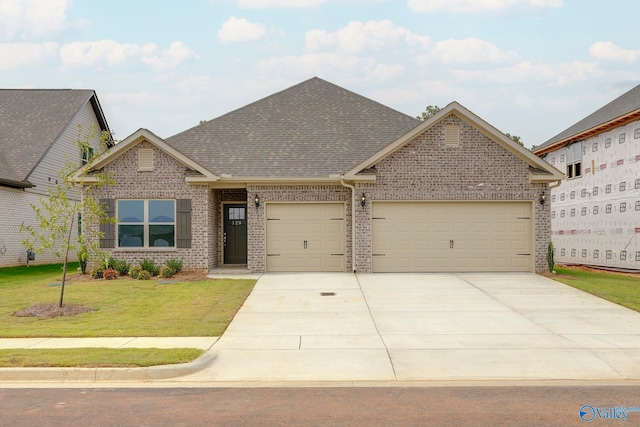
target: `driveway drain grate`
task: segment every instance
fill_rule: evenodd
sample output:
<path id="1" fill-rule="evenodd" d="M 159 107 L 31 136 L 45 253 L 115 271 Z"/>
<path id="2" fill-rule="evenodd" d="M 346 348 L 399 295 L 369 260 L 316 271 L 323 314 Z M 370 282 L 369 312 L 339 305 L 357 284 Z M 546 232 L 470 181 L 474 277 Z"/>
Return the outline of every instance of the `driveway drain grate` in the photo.
<path id="1" fill-rule="evenodd" d="M 334 296 L 337 294 L 334 292 L 321 292 L 320 295 L 323 296 Z"/>

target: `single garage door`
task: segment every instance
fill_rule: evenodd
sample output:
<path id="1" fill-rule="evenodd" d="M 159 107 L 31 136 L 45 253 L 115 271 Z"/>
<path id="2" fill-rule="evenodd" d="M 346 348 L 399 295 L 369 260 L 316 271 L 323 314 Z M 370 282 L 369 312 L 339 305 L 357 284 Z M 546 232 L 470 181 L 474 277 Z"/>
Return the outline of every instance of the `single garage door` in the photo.
<path id="1" fill-rule="evenodd" d="M 372 272 L 446 272 L 483 271 L 532 271 L 533 256 L 532 233 L 532 207 L 530 202 L 372 202 Z"/>
<path id="2" fill-rule="evenodd" d="M 266 243 L 267 253 L 267 271 L 274 272 L 330 271 L 335 272 L 341 272 L 345 270 L 345 208 L 344 203 L 270 203 L 266 205 L 267 223 L 267 239 Z"/>

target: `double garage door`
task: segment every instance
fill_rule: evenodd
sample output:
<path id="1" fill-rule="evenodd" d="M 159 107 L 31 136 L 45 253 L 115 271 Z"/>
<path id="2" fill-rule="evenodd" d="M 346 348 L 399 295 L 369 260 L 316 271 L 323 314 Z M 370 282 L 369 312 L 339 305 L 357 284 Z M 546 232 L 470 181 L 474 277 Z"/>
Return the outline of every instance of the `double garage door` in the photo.
<path id="1" fill-rule="evenodd" d="M 476 271 L 531 271 L 533 259 L 531 202 L 372 202 L 372 272 L 453 272 Z"/>
<path id="2" fill-rule="evenodd" d="M 533 256 L 532 207 L 531 202 L 372 202 L 371 233 L 371 267 L 373 272 L 453 272 L 476 271 L 532 271 Z M 266 253 L 267 272 L 290 271 L 345 271 L 345 205 L 341 203 L 271 203 L 266 205 L 267 222 Z"/>
<path id="3" fill-rule="evenodd" d="M 266 205 L 267 233 L 266 249 L 267 253 L 267 271 L 272 272 L 335 271 L 340 272 L 345 271 L 345 203 L 274 203 Z"/>

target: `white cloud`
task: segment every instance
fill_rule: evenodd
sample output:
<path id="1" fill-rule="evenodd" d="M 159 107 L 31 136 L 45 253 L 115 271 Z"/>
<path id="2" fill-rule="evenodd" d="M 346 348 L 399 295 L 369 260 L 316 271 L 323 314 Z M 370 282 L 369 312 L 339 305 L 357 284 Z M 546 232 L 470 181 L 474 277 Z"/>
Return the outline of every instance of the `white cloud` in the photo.
<path id="1" fill-rule="evenodd" d="M 416 12 L 439 12 L 470 13 L 498 11 L 517 6 L 527 6 L 541 8 L 555 8 L 563 6 L 563 0 L 407 0 L 407 6 L 412 10 Z"/>
<path id="2" fill-rule="evenodd" d="M 245 9 L 256 9 L 279 8 L 306 8 L 319 6 L 327 2 L 327 0 L 237 0 L 238 6 Z"/>
<path id="3" fill-rule="evenodd" d="M 507 85 L 533 81 L 547 82 L 559 85 L 565 85 L 582 81 L 598 76 L 602 74 L 597 62 L 581 62 L 577 61 L 557 64 L 534 64 L 528 61 L 524 61 L 510 67 L 504 67 L 491 70 L 476 70 L 472 71 L 464 70 L 454 70 L 453 73 L 462 81 L 477 83 L 487 82 L 496 83 Z"/>
<path id="4" fill-rule="evenodd" d="M 372 79 L 380 83 L 391 81 L 398 78 L 403 75 L 405 71 L 405 67 L 402 65 L 377 64 L 374 68 L 371 74 Z"/>
<path id="5" fill-rule="evenodd" d="M 0 33 L 4 33 L 10 39 L 18 36 L 22 38 L 31 38 L 38 37 L 62 30 L 68 26 L 66 18 L 66 11 L 71 7 L 71 0 L 0 0 Z"/>
<path id="6" fill-rule="evenodd" d="M 163 71 L 177 67 L 182 63 L 190 59 L 199 59 L 198 55 L 181 41 L 175 41 L 170 44 L 169 48 L 165 49 L 164 50 L 161 55 L 156 55 L 141 58 L 143 62 L 151 66 L 154 71 Z"/>
<path id="7" fill-rule="evenodd" d="M 57 43 L 49 42 L 44 43 L 10 43 L 0 44 L 0 69 L 8 69 L 34 65 L 48 58 L 55 57 L 58 51 L 58 47 Z"/>
<path id="8" fill-rule="evenodd" d="M 101 41 L 83 42 L 74 42 L 63 45 L 60 51 L 60 58 L 63 67 L 75 68 L 76 67 L 86 67 L 98 65 L 115 65 L 120 64 L 132 58 L 152 55 L 156 49 L 156 44 L 150 44 L 142 45 L 127 43 L 119 43 L 112 40 L 99 40 Z"/>
<path id="9" fill-rule="evenodd" d="M 591 45 L 589 52 L 591 56 L 598 60 L 607 61 L 634 62 L 640 58 L 640 50 L 625 49 L 618 46 L 611 42 L 606 42 L 600 41 Z"/>
<path id="10" fill-rule="evenodd" d="M 316 29 L 308 32 L 305 37 L 307 50 L 316 51 L 327 47 L 331 48 L 335 47 L 344 52 L 355 53 L 367 50 L 379 50 L 394 44 L 403 43 L 411 46 L 420 45 L 426 48 L 430 43 L 429 37 L 418 35 L 403 27 L 399 26 L 388 20 L 370 21 L 365 23 L 358 21 L 352 21 L 334 33 Z"/>
<path id="11" fill-rule="evenodd" d="M 218 38 L 221 43 L 246 42 L 261 39 L 266 33 L 266 28 L 263 24 L 257 23 L 252 23 L 245 19 L 232 16 L 228 20 L 224 22 L 221 29 L 217 33 Z"/>
<path id="12" fill-rule="evenodd" d="M 416 56 L 416 61 L 419 65 L 423 66 L 432 61 L 436 60 L 444 64 L 460 64 L 486 62 L 494 63 L 498 63 L 514 61 L 518 58 L 518 54 L 513 51 L 504 51 L 499 49 L 495 44 L 476 38 L 468 38 L 458 40 L 450 39 L 438 42 L 435 45 L 427 54 Z"/>

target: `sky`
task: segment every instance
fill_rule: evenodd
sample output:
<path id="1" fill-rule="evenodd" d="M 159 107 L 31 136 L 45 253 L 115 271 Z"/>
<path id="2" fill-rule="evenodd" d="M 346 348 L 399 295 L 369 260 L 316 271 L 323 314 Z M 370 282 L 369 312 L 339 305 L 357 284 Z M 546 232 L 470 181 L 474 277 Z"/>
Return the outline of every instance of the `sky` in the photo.
<path id="1" fill-rule="evenodd" d="M 316 76 L 415 117 L 429 105 L 445 106 L 455 100 L 506 134 L 519 135 L 527 148 L 542 143 L 640 83 L 640 2 L 635 0 L 333 0 L 0 0 L 0 88 L 66 88 L 95 90 L 115 139 L 120 141 L 141 127 L 165 138 Z"/>

